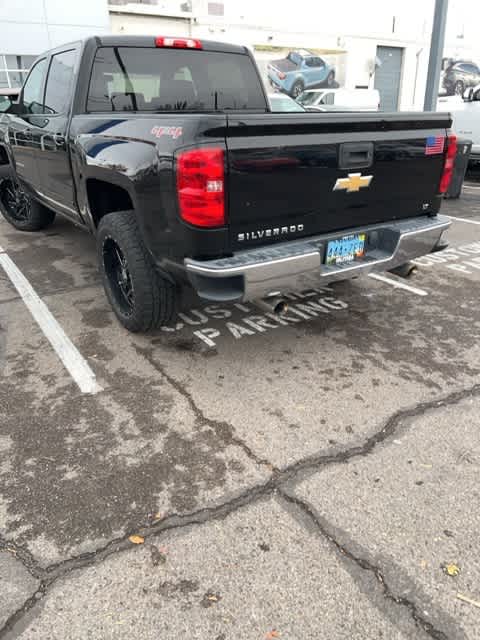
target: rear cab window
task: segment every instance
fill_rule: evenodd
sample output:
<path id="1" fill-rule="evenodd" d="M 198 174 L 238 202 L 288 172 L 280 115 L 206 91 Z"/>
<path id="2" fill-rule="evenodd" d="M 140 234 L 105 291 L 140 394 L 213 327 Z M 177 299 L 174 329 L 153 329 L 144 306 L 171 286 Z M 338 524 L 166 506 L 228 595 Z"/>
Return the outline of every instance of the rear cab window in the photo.
<path id="1" fill-rule="evenodd" d="M 248 55 L 200 50 L 183 50 L 162 48 L 105 46 L 98 49 L 93 64 L 87 103 L 87 112 L 165 112 L 178 111 L 205 112 L 233 110 L 238 111 L 267 112 L 267 106 L 261 82 L 252 61 Z"/>

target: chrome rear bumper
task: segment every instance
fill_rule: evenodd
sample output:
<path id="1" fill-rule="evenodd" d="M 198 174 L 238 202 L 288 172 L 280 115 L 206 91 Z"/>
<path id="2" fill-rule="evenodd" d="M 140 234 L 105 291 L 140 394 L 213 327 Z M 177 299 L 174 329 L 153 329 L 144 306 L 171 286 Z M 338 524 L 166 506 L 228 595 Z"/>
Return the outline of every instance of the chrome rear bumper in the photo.
<path id="1" fill-rule="evenodd" d="M 191 283 L 202 298 L 219 301 L 252 300 L 272 294 L 303 289 L 337 280 L 343 280 L 374 271 L 386 271 L 413 259 L 429 253 L 435 248 L 442 234 L 452 224 L 446 216 L 428 217 L 424 216 L 352 229 L 239 252 L 228 258 L 206 261 L 185 259 L 185 268 Z M 328 241 L 354 233 L 367 233 L 366 256 L 352 263 L 330 266 L 323 263 Z"/>

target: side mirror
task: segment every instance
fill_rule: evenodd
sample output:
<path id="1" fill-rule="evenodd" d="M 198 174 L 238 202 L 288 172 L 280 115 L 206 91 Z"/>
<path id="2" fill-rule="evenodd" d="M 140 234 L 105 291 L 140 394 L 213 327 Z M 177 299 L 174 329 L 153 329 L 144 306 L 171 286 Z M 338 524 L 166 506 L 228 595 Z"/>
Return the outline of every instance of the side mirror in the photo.
<path id="1" fill-rule="evenodd" d="M 11 103 L 11 104 L 8 110 L 9 113 L 20 116 L 21 115 L 25 112 L 24 109 L 23 104 L 21 104 L 18 100 L 16 101 Z"/>
<path id="2" fill-rule="evenodd" d="M 466 102 L 472 102 L 474 99 L 474 89 L 470 87 L 465 90 L 463 96 L 463 100 Z"/>

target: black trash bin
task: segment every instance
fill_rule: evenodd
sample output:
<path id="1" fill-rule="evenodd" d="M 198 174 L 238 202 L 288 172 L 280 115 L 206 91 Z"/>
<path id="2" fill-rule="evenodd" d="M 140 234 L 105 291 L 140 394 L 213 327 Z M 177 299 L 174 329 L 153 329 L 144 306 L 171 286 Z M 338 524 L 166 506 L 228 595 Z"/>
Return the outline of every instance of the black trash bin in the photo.
<path id="1" fill-rule="evenodd" d="M 470 156 L 472 148 L 472 141 L 464 140 L 459 139 L 457 144 L 458 146 L 452 179 L 448 190 L 444 197 L 451 199 L 458 199 L 461 195 L 463 184 L 468 166 Z"/>

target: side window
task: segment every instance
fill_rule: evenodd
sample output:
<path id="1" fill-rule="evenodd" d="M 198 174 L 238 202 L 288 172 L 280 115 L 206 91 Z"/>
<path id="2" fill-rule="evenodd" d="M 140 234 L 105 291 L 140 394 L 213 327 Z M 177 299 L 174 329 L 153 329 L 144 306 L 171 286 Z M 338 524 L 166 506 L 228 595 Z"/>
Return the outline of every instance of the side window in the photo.
<path id="1" fill-rule="evenodd" d="M 46 71 L 46 59 L 42 59 L 33 67 L 27 79 L 23 89 L 22 98 L 23 105 L 27 113 L 38 114 L 43 112 L 43 82 Z"/>
<path id="2" fill-rule="evenodd" d="M 68 112 L 72 95 L 71 95 L 73 83 L 76 54 L 76 50 L 69 50 L 52 56 L 47 80 L 45 96 L 45 113 L 60 114 Z"/>

